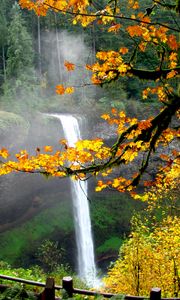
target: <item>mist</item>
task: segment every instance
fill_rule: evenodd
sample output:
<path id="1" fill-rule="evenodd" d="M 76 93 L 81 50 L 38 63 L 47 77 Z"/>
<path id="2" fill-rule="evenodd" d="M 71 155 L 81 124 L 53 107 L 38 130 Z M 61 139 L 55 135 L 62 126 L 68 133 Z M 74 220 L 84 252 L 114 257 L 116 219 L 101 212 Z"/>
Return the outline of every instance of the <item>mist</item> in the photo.
<path id="1" fill-rule="evenodd" d="M 7 121 L 7 125 L 4 131 L 0 130 L 0 147 L 7 147 L 12 156 L 21 149 L 25 149 L 32 154 L 35 154 L 37 146 L 43 152 L 43 146 L 50 145 L 57 149 L 59 140 L 64 138 L 62 127 L 57 119 L 47 116 L 48 113 L 66 113 L 75 114 L 80 118 L 93 105 L 96 88 L 84 86 L 90 83 L 90 73 L 84 69 L 84 65 L 90 63 L 91 50 L 85 46 L 83 34 L 74 36 L 65 31 L 59 32 L 54 32 L 46 31 L 41 34 L 41 62 L 40 71 L 38 67 L 30 70 L 33 75 L 32 86 L 18 87 L 12 97 L 8 94 L 8 102 L 2 101 L 0 108 L 3 119 Z M 33 219 L 45 210 L 65 202 L 69 210 L 68 214 L 72 214 L 72 205 L 69 190 L 69 179 L 63 179 L 51 178 L 48 180 L 37 174 L 29 174 L 13 173 L 0 178 L 0 240 L 4 237 L 4 233 L 17 229 Z M 34 249 L 31 249 L 30 253 L 22 256 L 22 259 L 16 259 L 16 249 L 11 258 L 12 262 L 16 265 L 21 266 L 35 263 L 36 259 L 33 253 Z M 55 87 L 58 83 L 67 86 L 77 86 L 74 94 L 60 96 L 55 94 Z M 75 70 L 69 73 L 64 66 L 64 61 L 68 61 L 75 64 Z M 59 242 L 65 247 L 71 243 L 73 243 L 74 229 L 71 229 L 71 241 L 62 241 L 61 233 Z M 35 244 L 41 243 L 50 233 L 33 238 Z M 51 239 L 57 239 L 57 231 L 61 230 L 52 226 L 51 235 Z M 11 81 L 15 87 L 19 78 L 12 78 Z M 9 247 L 13 247 L 14 239 L 16 239 L 16 232 L 10 243 Z M 86 135 L 84 124 L 83 126 L 83 136 Z M 71 216 L 71 225 L 73 228 L 73 221 Z M 67 259 L 73 264 L 72 258 Z M 4 257 L 0 255 L 0 259 L 4 259 Z M 75 247 L 71 244 L 71 248 Z"/>

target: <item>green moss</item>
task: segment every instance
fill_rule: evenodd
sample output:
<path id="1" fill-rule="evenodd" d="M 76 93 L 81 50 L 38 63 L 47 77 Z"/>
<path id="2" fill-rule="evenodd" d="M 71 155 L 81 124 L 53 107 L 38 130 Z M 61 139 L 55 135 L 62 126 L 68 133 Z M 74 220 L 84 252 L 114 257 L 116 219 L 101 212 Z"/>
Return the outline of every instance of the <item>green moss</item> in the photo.
<path id="1" fill-rule="evenodd" d="M 118 237 L 114 236 L 115 237 L 112 237 L 104 242 L 102 245 L 97 248 L 97 253 L 101 253 L 111 251 L 118 251 L 121 246 L 123 242 L 123 239 L 122 239 Z"/>
<path id="2" fill-rule="evenodd" d="M 55 205 L 54 207 L 46 209 L 35 216 L 29 221 L 9 231 L 3 232 L 5 233 L 0 234 L 0 259 L 5 260 L 12 264 L 24 253 L 30 249 L 28 248 L 36 247 L 36 243 L 40 240 L 42 240 L 50 235 L 56 230 L 63 231 L 64 235 L 73 230 L 73 226 L 74 228 L 72 217 L 68 206 L 64 201 Z M 36 251 L 36 249 L 33 250 Z"/>
<path id="3" fill-rule="evenodd" d="M 93 229 L 95 245 L 95 252 L 100 255 L 111 250 L 118 251 L 123 239 L 130 233 L 130 221 L 135 211 L 141 211 L 144 206 L 144 204 L 133 199 L 127 194 L 114 193 L 106 191 L 102 193 L 95 194 L 91 202 L 90 209 L 91 207 L 91 217 Z"/>

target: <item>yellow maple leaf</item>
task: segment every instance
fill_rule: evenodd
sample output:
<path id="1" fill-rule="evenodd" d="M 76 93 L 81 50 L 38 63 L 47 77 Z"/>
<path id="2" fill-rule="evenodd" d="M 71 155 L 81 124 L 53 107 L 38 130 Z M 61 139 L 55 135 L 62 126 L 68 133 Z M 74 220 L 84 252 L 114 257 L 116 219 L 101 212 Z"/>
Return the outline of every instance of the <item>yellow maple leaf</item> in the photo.
<path id="1" fill-rule="evenodd" d="M 135 1 L 132 7 L 134 9 L 138 9 L 139 8 L 139 4 L 138 1 Z"/>
<path id="2" fill-rule="evenodd" d="M 74 87 L 67 87 L 65 90 L 66 95 L 67 94 L 71 94 L 74 93 Z"/>
<path id="3" fill-rule="evenodd" d="M 102 180 L 99 180 L 97 184 L 97 187 L 95 188 L 96 192 L 98 192 L 107 187 L 107 183 L 106 185 Z"/>
<path id="4" fill-rule="evenodd" d="M 0 155 L 1 157 L 6 159 L 9 155 L 8 150 L 7 149 L 3 147 L 0 151 Z"/>
<path id="5" fill-rule="evenodd" d="M 105 120 L 109 120 L 110 118 L 109 114 L 104 114 L 100 117 Z"/>

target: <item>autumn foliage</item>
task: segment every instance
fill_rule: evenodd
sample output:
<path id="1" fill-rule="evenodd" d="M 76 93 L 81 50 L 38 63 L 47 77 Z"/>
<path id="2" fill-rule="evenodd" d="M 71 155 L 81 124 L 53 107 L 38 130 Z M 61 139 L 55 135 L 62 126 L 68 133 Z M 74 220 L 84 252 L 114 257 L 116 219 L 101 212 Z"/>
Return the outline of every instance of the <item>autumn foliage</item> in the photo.
<path id="1" fill-rule="evenodd" d="M 102 118 L 110 125 L 116 126 L 117 140 L 112 146 L 107 146 L 103 140 L 99 139 L 79 141 L 74 147 L 69 147 L 66 142 L 60 142 L 59 150 L 55 151 L 47 145 L 44 149 L 38 149 L 33 156 L 29 155 L 26 150 L 21 150 L 15 157 L 9 160 L 8 150 L 1 148 L 0 154 L 2 161 L 0 167 L 0 176 L 14 171 L 19 171 L 44 174 L 57 177 L 72 176 L 76 179 L 84 179 L 92 175 L 98 175 L 102 178 L 97 182 L 96 192 L 109 187 L 121 192 L 128 191 L 136 198 L 134 190 L 141 180 L 146 187 L 158 184 L 162 185 L 179 178 L 179 151 L 171 151 L 166 159 L 160 154 L 159 162 L 156 166 L 157 177 L 151 182 L 144 181 L 143 176 L 147 169 L 153 155 L 159 147 L 166 147 L 172 142 L 179 137 L 179 126 L 178 126 L 180 101 L 179 96 L 179 85 L 178 81 L 179 71 L 178 51 L 179 47 L 178 37 L 179 29 L 178 24 L 179 4 L 169 5 L 160 1 L 149 1 L 148 8 L 143 1 L 134 1 L 130 0 L 123 4 L 127 9 L 121 8 L 121 2 L 115 1 L 103 1 L 97 9 L 97 2 L 85 0 L 38 0 L 34 1 L 26 0 L 19 0 L 20 7 L 35 11 L 38 16 L 45 16 L 50 9 L 57 13 L 67 14 L 71 16 L 73 25 L 78 23 L 85 27 L 95 24 L 115 36 L 123 32 L 127 37 L 119 49 L 103 50 L 96 53 L 97 60 L 94 64 L 83 67 L 92 72 L 92 84 L 102 86 L 125 77 L 137 77 L 150 84 L 142 91 L 142 99 L 147 100 L 152 98 L 161 103 L 161 109 L 158 115 L 143 119 L 129 118 L 123 111 L 119 112 L 114 109 L 109 113 L 103 115 Z M 136 173 L 130 174 L 126 177 L 113 175 L 109 181 L 108 175 L 121 166 L 130 164 L 138 159 L 138 168 Z M 74 92 L 75 87 L 66 86 L 63 82 L 56 86 L 57 95 L 70 94 Z M 74 63 L 65 60 L 64 65 L 67 72 L 72 72 L 76 67 Z M 158 20 L 163 20 L 164 10 L 167 16 L 164 22 Z"/>
<path id="2" fill-rule="evenodd" d="M 157 286 L 161 287 L 163 297 L 178 297 L 179 293 L 179 279 L 180 281 L 178 270 L 180 262 L 180 254 L 178 250 L 180 246 L 180 225 L 179 218 L 170 216 L 166 217 L 162 223 L 154 228 L 151 232 L 149 227 L 145 225 L 136 218 L 134 220 L 134 228 L 129 239 L 125 242 L 120 251 L 118 260 L 114 264 L 109 270 L 107 275 L 104 279 L 105 286 L 108 291 L 119 294 L 120 293 L 138 295 L 144 295 L 148 296 L 150 290 L 152 286 Z"/>

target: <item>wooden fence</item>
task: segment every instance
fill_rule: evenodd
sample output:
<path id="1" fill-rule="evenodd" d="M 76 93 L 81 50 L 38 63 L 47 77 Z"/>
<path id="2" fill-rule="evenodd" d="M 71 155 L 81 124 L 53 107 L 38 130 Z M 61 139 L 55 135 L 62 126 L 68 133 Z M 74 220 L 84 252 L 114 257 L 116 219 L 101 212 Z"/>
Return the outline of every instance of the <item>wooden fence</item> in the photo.
<path id="1" fill-rule="evenodd" d="M 62 281 L 62 286 L 59 286 L 55 285 L 55 281 L 54 278 L 47 278 L 46 283 L 39 282 L 17 278 L 0 274 L 0 278 L 6 280 L 8 280 L 25 284 L 41 287 L 43 288 L 43 291 L 37 295 L 38 300 L 59 300 L 62 298 L 56 298 L 55 293 L 56 290 L 63 290 L 65 291 L 68 298 L 72 298 L 74 296 L 73 295 L 77 294 L 89 296 L 102 296 L 106 298 L 110 298 L 118 295 L 110 293 L 105 293 L 93 291 L 74 288 L 73 285 L 73 279 L 70 277 L 64 277 Z M 161 298 L 161 289 L 159 288 L 152 288 L 150 292 L 149 299 L 152 300 L 180 300 L 180 298 Z M 147 297 L 139 296 L 135 296 L 125 295 L 123 300 L 144 300 L 149 298 Z M 0 292 L 2 292 L 6 290 L 9 286 L 7 285 L 0 284 Z"/>

